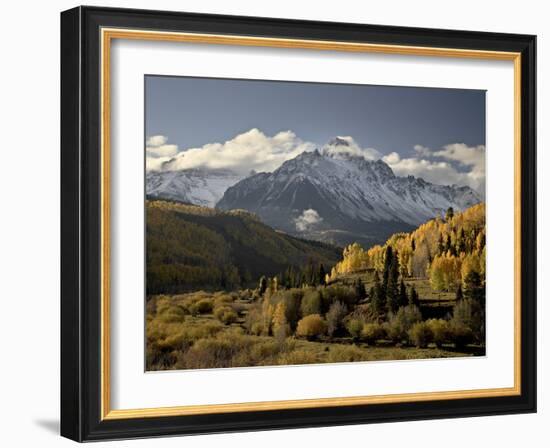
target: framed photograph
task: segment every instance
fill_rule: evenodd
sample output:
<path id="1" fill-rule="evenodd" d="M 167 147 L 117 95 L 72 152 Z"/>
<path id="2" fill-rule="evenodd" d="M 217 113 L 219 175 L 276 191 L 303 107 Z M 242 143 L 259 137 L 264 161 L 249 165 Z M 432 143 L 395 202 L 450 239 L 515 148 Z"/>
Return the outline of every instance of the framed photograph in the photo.
<path id="1" fill-rule="evenodd" d="M 536 323 L 535 36 L 88 7 L 80 7 L 61 13 L 62 328 L 61 434 L 80 441 L 536 412 Z"/>

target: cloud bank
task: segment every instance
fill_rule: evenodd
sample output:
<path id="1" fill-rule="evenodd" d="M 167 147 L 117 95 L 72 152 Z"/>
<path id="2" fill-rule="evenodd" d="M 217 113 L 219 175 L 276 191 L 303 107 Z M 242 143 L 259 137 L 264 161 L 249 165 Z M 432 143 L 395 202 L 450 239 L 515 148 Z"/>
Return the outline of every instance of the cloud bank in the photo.
<path id="1" fill-rule="evenodd" d="M 178 145 L 172 144 L 167 144 L 168 140 L 167 137 L 160 135 L 155 135 L 147 138 L 146 143 L 146 169 L 149 171 L 156 171 L 161 170 L 163 163 L 167 162 L 178 153 Z"/>
<path id="2" fill-rule="evenodd" d="M 166 136 L 156 135 L 148 137 L 146 141 L 146 167 L 148 171 L 173 171 L 198 168 L 231 170 L 239 175 L 245 176 L 252 172 L 272 172 L 286 161 L 294 158 L 305 151 L 312 151 L 319 147 L 315 143 L 303 140 L 290 130 L 277 133 L 273 136 L 268 136 L 258 129 L 253 128 L 223 143 L 209 143 L 199 147 L 190 148 L 180 151 L 177 144 L 170 144 Z M 338 136 L 321 148 L 323 154 L 337 158 L 344 158 L 350 156 L 359 156 L 369 160 L 381 159 L 389 165 L 397 176 L 405 176 L 412 175 L 436 184 L 447 185 L 453 184 L 469 186 L 485 197 L 485 145 L 469 146 L 463 143 L 448 144 L 437 150 L 421 145 L 414 145 L 414 154 L 409 157 L 403 157 L 395 151 L 385 155 L 373 148 L 363 148 L 350 136 Z M 308 209 L 299 225 L 308 226 L 308 219 L 314 219 L 314 215 Z"/>
<path id="3" fill-rule="evenodd" d="M 271 137 L 266 135 L 258 129 L 254 128 L 223 143 L 210 143 L 201 147 L 191 148 L 177 153 L 159 163 L 158 159 L 164 157 L 167 153 L 159 154 L 155 160 L 148 161 L 147 170 L 158 170 L 171 171 L 195 168 L 224 169 L 232 170 L 238 174 L 247 175 L 252 171 L 261 172 L 270 172 L 274 170 L 287 160 L 294 158 L 305 151 L 311 151 L 315 149 L 315 144 L 301 140 L 291 131 L 280 132 Z M 162 142 L 162 147 L 167 142 Z"/>
<path id="4" fill-rule="evenodd" d="M 414 145 L 415 157 L 403 158 L 395 151 L 382 158 L 392 169 L 396 175 L 401 176 L 412 175 L 436 184 L 447 185 L 453 184 L 470 186 L 484 197 L 485 193 L 485 145 L 471 146 L 461 143 L 448 144 L 436 151 L 421 145 Z"/>

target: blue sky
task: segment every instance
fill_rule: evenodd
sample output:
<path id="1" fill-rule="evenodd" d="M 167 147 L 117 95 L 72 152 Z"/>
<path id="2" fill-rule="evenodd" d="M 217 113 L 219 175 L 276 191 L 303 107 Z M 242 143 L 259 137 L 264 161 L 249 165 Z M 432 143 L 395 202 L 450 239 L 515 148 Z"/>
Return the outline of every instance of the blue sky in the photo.
<path id="1" fill-rule="evenodd" d="M 468 184 L 479 190 L 484 188 L 485 114 L 485 91 L 471 90 L 291 82 L 155 76 L 145 76 L 146 114 L 145 121 L 149 167 L 160 169 L 159 163 L 184 154 L 191 148 L 184 164 L 171 164 L 171 169 L 216 163 L 221 167 L 251 169 L 271 171 L 283 161 L 301 151 L 322 146 L 335 136 L 351 137 L 355 146 L 373 158 L 382 158 L 400 175 L 412 174 L 440 183 Z M 257 158 L 264 160 L 249 166 L 246 161 Z M 467 176 L 475 169 L 474 176 Z M 243 154 L 239 160 L 235 154 Z"/>

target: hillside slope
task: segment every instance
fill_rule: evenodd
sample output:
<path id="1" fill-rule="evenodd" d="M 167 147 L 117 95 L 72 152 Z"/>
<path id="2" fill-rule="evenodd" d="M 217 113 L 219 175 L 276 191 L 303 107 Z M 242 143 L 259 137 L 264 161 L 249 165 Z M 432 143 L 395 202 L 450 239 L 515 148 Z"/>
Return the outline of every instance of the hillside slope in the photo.
<path id="1" fill-rule="evenodd" d="M 176 293 L 199 289 L 230 289 L 255 285 L 261 275 L 273 276 L 290 266 L 301 266 L 311 261 L 324 264 L 329 269 L 340 257 L 341 249 L 322 243 L 303 240 L 278 232 L 267 226 L 250 213 L 238 210 L 227 212 L 197 206 L 158 200 L 147 200 L 146 205 L 147 294 Z"/>
<path id="2" fill-rule="evenodd" d="M 391 247 L 398 260 L 399 272 L 404 278 L 430 278 L 434 290 L 441 291 L 445 290 L 454 292 L 460 281 L 470 270 L 475 270 L 484 280 L 485 274 L 485 256 L 486 252 L 485 239 L 485 203 L 480 203 L 465 210 L 442 218 L 439 217 L 426 222 L 410 233 L 395 233 L 383 244 L 364 249 L 358 244 L 351 244 L 344 249 L 343 259 L 334 266 L 330 275 L 331 280 L 356 272 L 375 270 L 381 273 L 384 269 L 387 248 Z"/>

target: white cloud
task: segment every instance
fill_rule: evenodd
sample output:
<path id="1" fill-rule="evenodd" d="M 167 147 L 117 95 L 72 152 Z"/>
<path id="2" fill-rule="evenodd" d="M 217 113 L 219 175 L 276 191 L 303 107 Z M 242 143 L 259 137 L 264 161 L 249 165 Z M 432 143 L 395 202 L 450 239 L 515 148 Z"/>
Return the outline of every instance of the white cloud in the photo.
<path id="1" fill-rule="evenodd" d="M 160 135 L 155 135 L 147 138 L 146 145 L 149 146 L 154 146 L 152 147 L 164 145 L 168 140 L 166 136 Z"/>
<path id="2" fill-rule="evenodd" d="M 270 172 L 276 169 L 287 160 L 294 158 L 305 151 L 311 151 L 315 149 L 315 145 L 310 142 L 302 141 L 291 131 L 280 132 L 272 137 L 266 135 L 259 130 L 254 128 L 235 137 L 223 143 L 210 143 L 201 147 L 191 148 L 178 153 L 168 161 L 162 165 L 162 170 L 173 171 L 194 168 L 229 169 L 244 175 L 249 173 L 253 170 L 257 172 Z"/>
<path id="3" fill-rule="evenodd" d="M 431 155 L 432 154 L 431 149 L 422 145 L 417 145 L 419 144 L 413 146 L 415 151 L 418 155 L 426 157 Z"/>
<path id="4" fill-rule="evenodd" d="M 441 150 L 435 151 L 421 145 L 415 145 L 414 149 L 419 156 L 401 159 L 398 153 L 392 153 L 382 158 L 392 168 L 396 175 L 401 176 L 414 175 L 432 183 L 446 185 L 454 184 L 470 186 L 484 197 L 485 183 L 485 147 L 482 145 L 471 147 L 461 143 L 457 143 L 444 146 Z"/>
<path id="5" fill-rule="evenodd" d="M 485 146 L 481 145 L 470 147 L 463 143 L 455 143 L 451 144 L 445 145 L 442 150 L 433 152 L 433 156 L 456 161 L 466 166 L 477 166 L 485 164 Z"/>
<path id="6" fill-rule="evenodd" d="M 294 220 L 296 227 L 297 231 L 305 231 L 309 229 L 319 223 L 323 220 L 315 209 L 305 209 L 299 217 Z"/>
<path id="7" fill-rule="evenodd" d="M 146 156 L 146 170 L 149 171 L 161 171 L 165 162 L 167 162 L 173 158 L 169 157 L 156 157 Z"/>
<path id="8" fill-rule="evenodd" d="M 380 152 L 373 148 L 361 148 L 351 136 L 338 136 L 332 140 L 323 147 L 323 153 L 335 157 L 339 157 L 347 155 L 364 157 L 367 160 L 378 160 L 381 156 Z"/>
<path id="9" fill-rule="evenodd" d="M 394 152 L 391 153 L 387 155 L 382 158 L 383 161 L 390 165 L 395 165 L 399 163 L 401 159 L 398 153 Z"/>
<path id="10" fill-rule="evenodd" d="M 178 152 L 178 146 L 174 144 L 167 144 L 168 139 L 165 136 L 159 135 L 147 137 L 146 144 L 147 170 L 152 169 L 153 166 L 159 166 L 161 162 L 157 160 L 153 160 L 151 159 L 162 158 L 166 159 L 176 155 Z"/>

